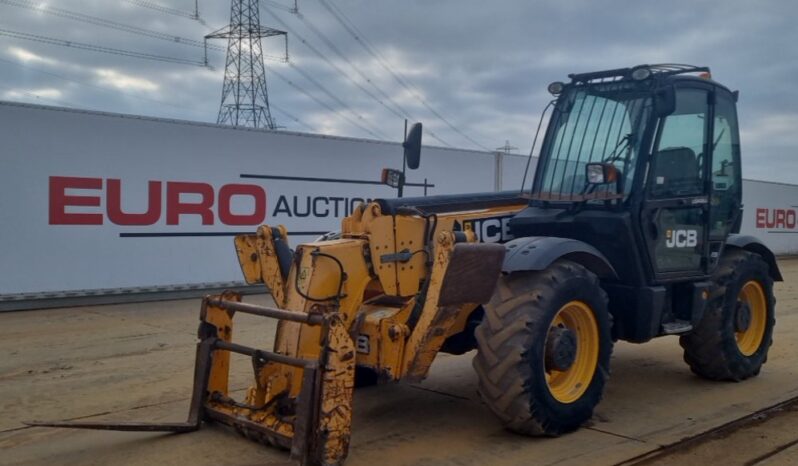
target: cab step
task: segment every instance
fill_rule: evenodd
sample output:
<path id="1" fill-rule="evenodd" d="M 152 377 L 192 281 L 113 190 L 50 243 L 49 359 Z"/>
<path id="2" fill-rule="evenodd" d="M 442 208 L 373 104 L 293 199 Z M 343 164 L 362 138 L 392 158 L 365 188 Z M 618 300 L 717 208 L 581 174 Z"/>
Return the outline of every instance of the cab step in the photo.
<path id="1" fill-rule="evenodd" d="M 682 320 L 678 320 L 662 324 L 661 331 L 662 335 L 675 335 L 687 333 L 693 330 L 693 326 L 691 322 Z"/>

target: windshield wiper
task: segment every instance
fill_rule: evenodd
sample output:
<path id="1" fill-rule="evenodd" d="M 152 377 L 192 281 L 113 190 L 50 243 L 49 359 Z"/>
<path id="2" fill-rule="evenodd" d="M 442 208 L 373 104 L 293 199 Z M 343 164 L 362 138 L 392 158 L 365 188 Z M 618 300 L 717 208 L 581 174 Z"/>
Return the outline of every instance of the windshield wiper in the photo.
<path id="1" fill-rule="evenodd" d="M 631 142 L 633 138 L 633 133 L 627 133 L 624 137 L 620 139 L 610 155 L 605 158 L 602 162 L 605 163 L 610 162 L 614 162 L 620 160 L 620 154 L 623 150 L 631 147 Z"/>
<path id="2" fill-rule="evenodd" d="M 713 151 L 713 153 L 720 141 L 726 130 L 725 126 L 724 128 L 722 128 L 718 136 L 714 142 L 712 147 Z"/>

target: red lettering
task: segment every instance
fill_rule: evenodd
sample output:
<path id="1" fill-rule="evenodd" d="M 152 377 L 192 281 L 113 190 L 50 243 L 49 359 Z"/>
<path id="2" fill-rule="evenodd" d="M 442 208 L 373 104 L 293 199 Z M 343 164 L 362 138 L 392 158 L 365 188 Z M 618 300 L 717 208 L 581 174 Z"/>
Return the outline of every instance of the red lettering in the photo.
<path id="1" fill-rule="evenodd" d="M 49 225 L 103 225 L 103 217 L 102 213 L 66 213 L 67 206 L 89 206 L 96 207 L 100 206 L 101 198 L 97 196 L 78 196 L 66 194 L 66 188 L 102 190 L 102 178 L 69 177 L 51 176 L 49 180 Z"/>
<path id="2" fill-rule="evenodd" d="M 261 187 L 256 185 L 236 184 L 223 185 L 219 192 L 218 199 L 218 213 L 220 222 L 227 225 L 258 225 L 263 223 L 266 217 L 266 193 Z M 252 214 L 234 214 L 231 210 L 231 200 L 233 196 L 251 196 L 254 200 L 254 208 Z"/>
<path id="3" fill-rule="evenodd" d="M 768 214 L 766 218 L 766 224 L 767 228 L 771 228 L 775 227 L 775 212 L 771 212 L 770 208 L 765 210 L 769 213 Z"/>
<path id="4" fill-rule="evenodd" d="M 161 195 L 161 181 L 148 181 L 148 204 L 147 211 L 143 213 L 126 213 L 122 211 L 121 204 L 121 180 L 117 179 L 106 179 L 107 199 L 107 214 L 110 221 L 115 224 L 120 225 L 153 225 L 158 221 L 161 215 L 162 206 Z"/>
<path id="5" fill-rule="evenodd" d="M 781 209 L 776 209 L 775 212 L 775 224 L 777 228 L 784 228 L 785 226 L 785 210 Z"/>
<path id="6" fill-rule="evenodd" d="M 211 184 L 192 182 L 176 182 L 148 181 L 147 192 L 146 211 L 139 208 L 137 212 L 124 212 L 122 205 L 122 188 L 120 179 L 51 176 L 49 180 L 49 224 L 54 225 L 102 225 L 104 221 L 104 213 L 68 212 L 71 207 L 79 206 L 88 207 L 99 207 L 105 203 L 105 212 L 110 222 L 116 225 L 141 226 L 153 225 L 159 223 L 165 210 L 167 225 L 179 225 L 181 215 L 199 215 L 202 225 L 214 225 L 215 219 L 214 207 L 217 193 Z M 258 225 L 265 221 L 267 214 L 267 191 L 259 185 L 239 184 L 228 184 L 221 187 L 218 192 L 218 205 L 217 209 L 219 222 L 226 225 Z M 251 211 L 245 207 L 243 212 L 237 212 L 233 210 L 235 196 L 253 199 Z M 67 195 L 67 189 L 100 190 L 96 195 Z M 166 183 L 166 206 L 163 205 L 162 187 Z M 795 223 L 795 213 L 789 220 Z M 105 181 L 105 193 L 101 192 Z M 107 198 L 103 201 L 102 194 L 106 194 Z M 240 205 L 243 199 L 238 199 Z"/>
<path id="7" fill-rule="evenodd" d="M 766 222 L 768 209 L 762 208 L 757 208 L 756 211 L 756 228 L 766 228 Z"/>
<path id="8" fill-rule="evenodd" d="M 201 216 L 203 225 L 213 225 L 214 221 L 214 215 L 212 209 L 214 202 L 214 191 L 211 185 L 204 183 L 180 182 L 167 182 L 167 225 L 179 225 L 179 216 L 185 214 L 193 214 Z M 181 194 L 197 194 L 201 196 L 201 201 L 197 203 L 191 203 L 181 202 L 180 197 Z"/>
<path id="9" fill-rule="evenodd" d="M 770 228 L 795 229 L 798 223 L 796 221 L 798 216 L 795 209 L 779 209 L 757 208 L 756 211 L 756 228 Z"/>

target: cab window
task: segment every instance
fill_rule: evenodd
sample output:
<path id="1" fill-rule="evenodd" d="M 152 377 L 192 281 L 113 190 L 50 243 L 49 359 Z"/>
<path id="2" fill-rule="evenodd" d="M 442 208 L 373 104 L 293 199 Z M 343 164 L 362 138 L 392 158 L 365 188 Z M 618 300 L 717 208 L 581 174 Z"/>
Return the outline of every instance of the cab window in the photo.
<path id="1" fill-rule="evenodd" d="M 653 169 L 649 178 L 652 198 L 669 198 L 703 194 L 703 180 L 704 146 L 706 139 L 708 104 L 706 91 L 694 89 L 680 89 L 676 96 L 676 107 L 674 112 L 661 121 L 657 146 L 653 159 Z"/>
<path id="2" fill-rule="evenodd" d="M 718 93 L 715 109 L 713 139 L 712 174 L 711 172 L 712 190 L 710 212 L 710 236 L 723 237 L 727 234 L 733 223 L 739 210 L 740 184 L 740 149 L 735 104 L 730 96 Z"/>

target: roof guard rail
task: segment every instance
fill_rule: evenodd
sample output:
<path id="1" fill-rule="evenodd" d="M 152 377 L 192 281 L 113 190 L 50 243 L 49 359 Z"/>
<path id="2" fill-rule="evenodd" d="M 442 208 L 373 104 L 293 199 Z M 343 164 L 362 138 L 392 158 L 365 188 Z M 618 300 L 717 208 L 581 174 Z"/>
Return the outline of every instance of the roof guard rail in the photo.
<path id="1" fill-rule="evenodd" d="M 589 83 L 595 81 L 602 82 L 620 80 L 630 78 L 634 71 L 641 68 L 648 68 L 654 76 L 667 76 L 679 74 L 710 72 L 709 67 L 683 64 L 657 64 L 649 65 L 645 64 L 627 68 L 620 68 L 608 70 L 586 73 L 577 73 L 569 74 L 568 77 L 575 83 Z"/>

